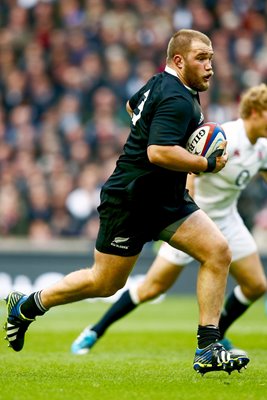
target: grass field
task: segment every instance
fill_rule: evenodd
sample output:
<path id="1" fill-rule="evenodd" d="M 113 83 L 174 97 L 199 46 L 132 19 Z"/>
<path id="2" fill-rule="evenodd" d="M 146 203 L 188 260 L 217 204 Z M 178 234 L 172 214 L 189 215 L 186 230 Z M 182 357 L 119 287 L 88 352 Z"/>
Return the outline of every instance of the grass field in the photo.
<path id="1" fill-rule="evenodd" d="M 113 325 L 107 334 L 102 338 L 89 355 L 83 356 L 72 356 L 69 351 L 70 344 L 84 326 L 88 323 L 96 321 L 103 312 L 108 308 L 109 304 L 98 302 L 94 303 L 82 302 L 53 309 L 45 317 L 41 318 L 30 327 L 23 352 L 17 353 L 7 347 L 7 341 L 0 341 L 1 362 L 0 367 L 0 399 L 7 400 L 120 400 L 170 400 L 183 399 L 228 400 L 232 398 L 243 400 L 267 400 L 267 340 L 267 317 L 264 313 L 263 301 L 258 302 L 233 326 L 228 336 L 239 346 L 247 350 L 251 358 L 248 369 L 239 374 L 235 371 L 231 376 L 224 372 L 206 374 L 203 378 L 192 370 L 192 362 L 196 343 L 197 309 L 195 299 L 190 297 L 168 297 L 160 303 L 143 305 L 126 318 Z M 3 303 L 0 308 L 0 322 L 2 326 L 5 318 L 5 311 Z"/>

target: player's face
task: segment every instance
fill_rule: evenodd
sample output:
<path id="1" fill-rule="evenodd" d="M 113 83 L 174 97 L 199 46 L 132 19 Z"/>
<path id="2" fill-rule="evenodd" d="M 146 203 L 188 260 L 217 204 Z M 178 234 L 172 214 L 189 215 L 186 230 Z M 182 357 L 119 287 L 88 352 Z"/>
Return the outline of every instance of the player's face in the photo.
<path id="1" fill-rule="evenodd" d="M 186 85 L 195 90 L 200 92 L 205 91 L 209 88 L 209 81 L 213 74 L 212 66 L 212 62 L 213 52 L 212 47 L 207 45 L 201 41 L 192 41 L 191 48 L 186 57 L 184 57 L 183 74 L 184 81 Z"/>
<path id="2" fill-rule="evenodd" d="M 262 137 L 267 138 L 267 110 L 257 113 L 256 123 L 256 127 L 255 131 L 257 131 L 257 137 Z"/>

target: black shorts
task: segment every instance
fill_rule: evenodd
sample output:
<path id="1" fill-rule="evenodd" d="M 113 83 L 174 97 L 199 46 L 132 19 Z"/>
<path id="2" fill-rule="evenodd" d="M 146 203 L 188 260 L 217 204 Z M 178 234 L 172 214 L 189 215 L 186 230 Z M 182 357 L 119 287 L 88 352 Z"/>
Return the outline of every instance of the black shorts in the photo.
<path id="1" fill-rule="evenodd" d="M 194 212 L 199 209 L 191 197 L 186 192 L 178 208 L 170 207 L 164 207 L 164 205 L 151 205 L 133 202 L 101 192 L 101 203 L 98 209 L 100 220 L 100 226 L 96 243 L 96 249 L 102 253 L 111 254 L 127 257 L 136 255 L 140 253 L 145 243 L 154 240 L 159 240 L 161 232 L 167 227 L 177 221 L 182 220 Z"/>

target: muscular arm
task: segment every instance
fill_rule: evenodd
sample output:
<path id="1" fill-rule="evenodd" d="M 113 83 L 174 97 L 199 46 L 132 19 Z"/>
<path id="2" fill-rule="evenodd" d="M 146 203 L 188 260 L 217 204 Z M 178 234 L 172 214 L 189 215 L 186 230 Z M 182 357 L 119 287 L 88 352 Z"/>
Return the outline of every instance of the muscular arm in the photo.
<path id="1" fill-rule="evenodd" d="M 177 145 L 171 146 L 150 145 L 147 150 L 148 157 L 150 162 L 157 165 L 170 170 L 176 171 L 191 172 L 198 173 L 207 171 L 208 163 L 207 159 L 205 157 L 194 155 L 190 153 L 185 149 Z M 210 170 L 214 173 L 218 172 L 224 167 L 226 163 L 229 155 L 225 152 L 222 156 L 216 157 L 216 164 L 214 164 L 215 169 Z M 227 141 L 221 143 L 220 148 L 226 150 Z M 208 158 L 212 157 L 212 155 Z"/>
<path id="2" fill-rule="evenodd" d="M 204 172 L 207 168 L 207 159 L 201 156 L 192 155 L 186 150 L 182 147 L 176 145 L 174 146 L 168 146 L 150 145 L 147 150 L 148 157 L 150 162 L 164 168 L 175 171 L 192 172 Z"/>
<path id="3" fill-rule="evenodd" d="M 147 150 L 148 158 L 150 162 L 164 168 L 175 171 L 190 172 L 196 172 L 194 173 L 204 172 L 207 170 L 208 164 L 207 159 L 204 157 L 190 154 L 189 152 L 182 147 L 177 145 L 168 146 L 154 145 L 150 145 Z M 217 172 L 224 167 L 227 159 L 226 155 L 221 157 L 217 157 L 216 167 L 213 172 Z M 126 110 L 131 117 L 133 112 L 128 100 L 126 104 Z"/>

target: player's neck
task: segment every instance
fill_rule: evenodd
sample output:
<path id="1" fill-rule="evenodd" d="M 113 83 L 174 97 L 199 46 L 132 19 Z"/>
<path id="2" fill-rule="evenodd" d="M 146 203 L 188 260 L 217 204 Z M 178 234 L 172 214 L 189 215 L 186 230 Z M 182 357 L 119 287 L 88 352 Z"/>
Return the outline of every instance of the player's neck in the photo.
<path id="1" fill-rule="evenodd" d="M 197 91 L 196 91 L 188 86 L 184 81 L 183 78 L 179 72 L 179 70 L 174 67 L 176 66 L 170 65 L 166 65 L 165 70 L 167 72 L 177 77 L 188 90 L 193 94 L 197 94 Z"/>

